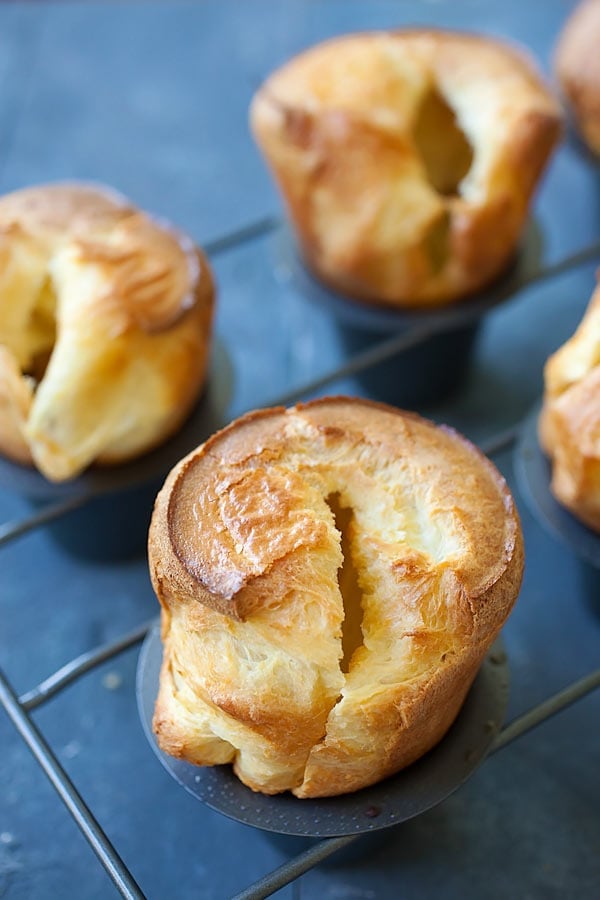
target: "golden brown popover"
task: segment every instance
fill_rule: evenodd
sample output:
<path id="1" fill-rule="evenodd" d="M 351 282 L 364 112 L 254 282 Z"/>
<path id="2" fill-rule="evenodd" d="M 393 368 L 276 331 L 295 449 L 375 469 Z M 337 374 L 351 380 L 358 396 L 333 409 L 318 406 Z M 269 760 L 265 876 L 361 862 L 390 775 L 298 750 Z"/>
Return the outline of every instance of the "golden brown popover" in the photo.
<path id="1" fill-rule="evenodd" d="M 303 258 L 319 278 L 344 294 L 392 306 L 429 307 L 451 303 L 486 285 L 500 273 L 513 256 L 528 214 L 533 191 L 561 131 L 560 107 L 525 54 L 495 39 L 453 32 L 426 30 L 364 33 L 333 39 L 305 51 L 271 75 L 257 92 L 251 107 L 251 127 L 282 193 Z"/>
<path id="2" fill-rule="evenodd" d="M 233 762 L 238 777 L 250 788 L 272 794 L 287 790 L 302 798 L 342 794 L 370 785 L 412 763 L 440 740 L 454 720 L 486 652 L 504 622 L 518 594 L 523 564 L 522 536 L 516 510 L 505 481 L 488 459 L 456 432 L 386 406 L 357 398 L 324 398 L 290 409 L 274 408 L 248 414 L 208 440 L 175 467 L 158 496 L 149 535 L 149 559 L 153 586 L 162 605 L 163 663 L 153 725 L 159 745 L 166 752 L 202 766 Z"/>
<path id="3" fill-rule="evenodd" d="M 565 506 L 578 518 L 596 531 L 600 531 L 600 286 L 597 285 L 582 321 L 572 337 L 547 360 L 544 373 L 545 385 L 544 401 L 539 424 L 540 442 L 552 461 L 552 474 L 551 489 L 557 500 Z"/>
<path id="4" fill-rule="evenodd" d="M 200 393 L 206 374 L 214 300 L 213 280 L 205 257 L 189 238 L 132 206 L 125 198 L 105 188 L 80 184 L 52 184 L 24 189 L 0 198 L 0 453 L 24 464 L 34 464 L 51 481 L 71 479 L 92 463 L 109 464 L 130 460 L 165 440 L 181 425 Z"/>

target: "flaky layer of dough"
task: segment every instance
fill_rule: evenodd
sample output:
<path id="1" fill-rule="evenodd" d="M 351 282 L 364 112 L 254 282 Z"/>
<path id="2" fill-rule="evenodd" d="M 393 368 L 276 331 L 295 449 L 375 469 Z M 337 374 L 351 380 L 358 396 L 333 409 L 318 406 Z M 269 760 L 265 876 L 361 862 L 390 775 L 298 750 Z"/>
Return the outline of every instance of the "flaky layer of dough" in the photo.
<path id="1" fill-rule="evenodd" d="M 600 532 L 600 286 L 597 285 L 582 321 L 573 336 L 547 361 L 544 372 L 545 386 L 544 401 L 539 424 L 540 442 L 552 461 L 552 475 L 551 488 L 556 498 L 580 519 L 595 530 Z"/>
<path id="2" fill-rule="evenodd" d="M 109 464 L 131 459 L 163 441 L 179 427 L 198 396 L 206 374 L 214 298 L 213 280 L 204 256 L 187 237 L 134 208 L 126 199 L 104 188 L 77 184 L 57 184 L 26 189 L 0 197 L 0 453 L 25 464 L 34 463 L 45 476 L 58 482 L 75 476 L 93 462 Z"/>
<path id="3" fill-rule="evenodd" d="M 455 301 L 489 283 L 505 267 L 513 255 L 527 215 L 532 194 L 560 133 L 560 108 L 525 55 L 497 40 L 452 32 L 422 31 L 362 33 L 330 40 L 299 55 L 270 76 L 254 97 L 250 115 L 253 131 L 283 195 L 304 258 L 317 275 L 338 290 L 365 300 L 399 306 L 437 306 Z"/>
<path id="4" fill-rule="evenodd" d="M 154 723 L 159 745 L 169 753 L 203 766 L 233 761 L 237 775 L 253 789 L 269 793 L 291 790 L 299 797 L 325 796 L 353 791 L 384 778 L 418 758 L 443 736 L 458 712 L 483 657 L 513 605 L 521 580 L 523 553 L 520 525 L 507 485 L 492 464 L 461 436 L 410 414 L 358 399 L 328 398 L 294 408 L 259 411 L 238 420 L 185 458 L 171 473 L 157 499 L 149 537 L 149 561 L 154 588 L 161 603 L 164 657 Z"/>

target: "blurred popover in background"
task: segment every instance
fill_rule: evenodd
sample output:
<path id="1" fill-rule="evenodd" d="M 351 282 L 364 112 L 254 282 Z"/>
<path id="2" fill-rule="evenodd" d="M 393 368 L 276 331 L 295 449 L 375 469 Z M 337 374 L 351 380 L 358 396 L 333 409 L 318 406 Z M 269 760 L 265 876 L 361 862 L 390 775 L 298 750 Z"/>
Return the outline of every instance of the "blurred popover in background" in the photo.
<path id="1" fill-rule="evenodd" d="M 21 464 L 33 464 L 51 481 L 71 479 L 91 464 L 113 464 L 130 460 L 164 441 L 180 427 L 200 394 L 206 375 L 214 304 L 214 281 L 203 253 L 188 236 L 141 211 L 117 193 L 101 186 L 65 183 L 32 187 L 0 197 L 0 453 Z"/>
<path id="2" fill-rule="evenodd" d="M 541 79 L 532 60 L 522 51 L 493 38 L 439 30 L 410 30 L 364 33 L 335 38 L 305 51 L 272 74 L 258 90 L 251 107 L 251 127 L 283 196 L 302 257 L 316 276 L 338 291 L 366 301 L 401 307 L 433 307 L 451 303 L 490 283 L 512 259 L 529 211 L 531 197 L 561 132 L 560 106 Z"/>

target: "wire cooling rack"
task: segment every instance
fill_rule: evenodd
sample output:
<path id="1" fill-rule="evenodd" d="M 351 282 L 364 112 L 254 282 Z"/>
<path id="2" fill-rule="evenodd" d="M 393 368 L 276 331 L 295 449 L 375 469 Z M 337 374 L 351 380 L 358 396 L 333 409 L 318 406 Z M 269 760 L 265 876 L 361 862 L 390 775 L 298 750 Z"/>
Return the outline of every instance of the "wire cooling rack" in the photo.
<path id="1" fill-rule="evenodd" d="M 32 718 L 31 713 L 71 684 L 104 662 L 141 643 L 155 623 L 153 619 L 111 641 L 73 659 L 20 697 L 0 667 L 0 701 L 11 720 L 78 826 L 121 896 L 144 900 L 145 896 L 141 889 Z M 376 343 L 326 374 L 278 396 L 263 405 L 287 405 L 309 396 L 341 379 L 357 374 L 425 341 L 435 333 L 434 327 L 417 326 Z M 498 734 L 491 747 L 492 755 L 600 686 L 600 669 L 596 669 L 512 721 Z M 285 886 L 339 850 L 359 839 L 356 835 L 324 839 L 236 895 L 235 900 L 258 900 Z M 49 503 L 34 514 L 0 526 L 0 547 L 82 506 L 93 498 L 93 494 L 84 491 L 66 499 Z M 586 263 L 600 259 L 600 242 L 595 242 L 551 264 L 544 265 L 511 285 L 503 299 L 509 300 L 529 286 L 546 281 Z M 204 245 L 207 253 L 212 258 L 254 240 L 279 228 L 280 221 L 269 216 Z M 521 432 L 520 422 L 480 444 L 480 449 L 490 457 L 513 445 Z"/>

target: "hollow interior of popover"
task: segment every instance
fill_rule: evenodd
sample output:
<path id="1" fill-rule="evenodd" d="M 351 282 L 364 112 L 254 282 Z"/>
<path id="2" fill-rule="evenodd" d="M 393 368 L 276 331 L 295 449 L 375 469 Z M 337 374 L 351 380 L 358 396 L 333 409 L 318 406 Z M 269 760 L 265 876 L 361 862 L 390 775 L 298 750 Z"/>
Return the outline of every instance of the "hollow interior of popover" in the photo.
<path id="1" fill-rule="evenodd" d="M 418 109 L 413 130 L 413 136 L 417 149 L 424 164 L 428 180 L 434 189 L 443 196 L 454 196 L 460 194 L 460 185 L 472 166 L 474 155 L 473 147 L 461 128 L 454 111 L 437 87 L 433 84 L 424 94 Z"/>
<path id="2" fill-rule="evenodd" d="M 31 347 L 28 360 L 23 369 L 23 374 L 30 376 L 36 383 L 40 382 L 44 375 L 49 362 L 56 339 L 56 317 L 57 297 L 51 277 L 47 275 L 38 293 L 30 312 L 28 331 L 30 337 Z"/>
<path id="3" fill-rule="evenodd" d="M 355 650 L 363 645 L 362 623 L 363 619 L 362 592 L 359 582 L 358 571 L 353 558 L 351 544 L 351 531 L 353 527 L 353 513 L 351 508 L 342 506 L 339 492 L 327 496 L 326 501 L 333 514 L 336 528 L 340 535 L 343 560 L 342 565 L 338 570 L 338 584 L 342 600 L 344 613 L 342 624 L 342 648 L 343 654 L 340 664 L 341 671 L 345 674 L 349 671 L 351 660 Z"/>

